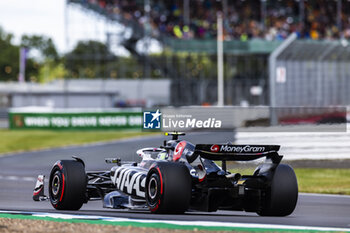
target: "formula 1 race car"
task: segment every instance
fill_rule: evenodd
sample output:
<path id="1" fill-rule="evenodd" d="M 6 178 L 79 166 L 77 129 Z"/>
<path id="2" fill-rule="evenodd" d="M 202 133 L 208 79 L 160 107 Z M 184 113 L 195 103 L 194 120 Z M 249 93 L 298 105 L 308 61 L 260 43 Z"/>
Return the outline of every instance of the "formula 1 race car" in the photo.
<path id="1" fill-rule="evenodd" d="M 284 216 L 289 215 L 294 211 L 298 197 L 298 188 L 296 176 L 293 170 L 290 166 L 280 163 L 282 156 L 278 154 L 280 146 L 274 145 L 234 145 L 230 143 L 222 144 L 200 144 L 194 145 L 190 142 L 177 139 L 185 133 L 167 133 L 173 137 L 158 148 L 143 148 L 136 152 L 142 159 L 141 163 L 133 162 L 124 162 L 117 158 L 106 159 L 107 163 L 116 164 L 108 171 L 85 171 L 84 161 L 76 157 L 72 160 L 61 160 L 56 162 L 52 168 L 49 180 L 49 197 L 44 196 L 44 176 L 40 174 L 34 192 L 33 199 L 37 201 L 49 199 L 53 207 L 58 210 L 79 210 L 83 204 L 93 200 L 102 200 L 105 208 L 119 209 L 123 208 L 145 210 L 149 210 L 153 213 L 182 213 L 188 210 L 203 211 L 232 210 L 242 210 L 250 212 L 255 212 L 263 216 Z M 243 175 L 226 171 L 226 161 L 245 161 L 258 159 L 265 157 L 265 162 L 258 166 L 252 175 Z M 222 161 L 222 167 L 218 166 L 214 161 Z"/>

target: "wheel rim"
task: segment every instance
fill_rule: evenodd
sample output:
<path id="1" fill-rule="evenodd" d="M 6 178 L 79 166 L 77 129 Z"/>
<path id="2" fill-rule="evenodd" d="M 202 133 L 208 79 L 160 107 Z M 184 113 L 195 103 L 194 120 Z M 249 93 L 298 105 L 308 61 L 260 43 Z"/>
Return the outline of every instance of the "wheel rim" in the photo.
<path id="1" fill-rule="evenodd" d="M 55 196 L 57 196 L 60 190 L 60 177 L 56 174 L 53 178 L 52 180 L 51 187 L 52 194 Z"/>
<path id="2" fill-rule="evenodd" d="M 157 195 L 158 185 L 157 180 L 153 177 L 152 177 L 149 183 L 148 188 L 148 192 L 151 199 L 155 199 L 155 198 Z"/>

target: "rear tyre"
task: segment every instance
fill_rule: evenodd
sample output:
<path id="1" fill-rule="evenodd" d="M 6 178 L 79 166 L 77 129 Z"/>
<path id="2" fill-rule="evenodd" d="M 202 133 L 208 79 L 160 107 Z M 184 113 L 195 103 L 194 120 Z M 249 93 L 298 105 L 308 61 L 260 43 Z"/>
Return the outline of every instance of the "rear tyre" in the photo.
<path id="1" fill-rule="evenodd" d="M 53 207 L 58 210 L 79 210 L 83 204 L 86 200 L 85 194 L 86 190 L 86 175 L 84 165 L 80 162 L 72 160 L 61 160 L 56 162 L 51 171 L 49 181 L 49 193 L 50 201 Z"/>
<path id="2" fill-rule="evenodd" d="M 296 176 L 293 169 L 289 165 L 283 164 L 279 164 L 276 168 L 273 174 L 268 174 L 267 177 L 271 175 L 271 184 L 262 197 L 261 208 L 257 213 L 262 216 L 286 216 L 291 214 L 294 210 L 296 206 L 298 197 L 298 186 Z"/>
<path id="3" fill-rule="evenodd" d="M 188 208 L 190 203 L 191 195 L 191 177 L 188 168 L 184 165 L 180 163 L 168 162 L 158 162 L 153 165 L 149 171 L 147 176 L 146 183 L 146 188 L 145 192 L 146 196 L 146 201 L 149 208 L 152 213 L 184 213 Z"/>

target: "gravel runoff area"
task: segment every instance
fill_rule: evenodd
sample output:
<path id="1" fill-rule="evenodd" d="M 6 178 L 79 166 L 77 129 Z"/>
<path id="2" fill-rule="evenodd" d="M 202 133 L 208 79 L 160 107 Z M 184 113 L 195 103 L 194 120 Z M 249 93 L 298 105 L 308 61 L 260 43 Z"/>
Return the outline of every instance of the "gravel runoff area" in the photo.
<path id="1" fill-rule="evenodd" d="M 40 220 L 18 219 L 0 218 L 0 232 L 3 233 L 17 232 L 30 233 L 48 233 L 46 232 L 55 233 L 74 233 L 78 232 L 91 233 L 147 233 L 151 232 L 154 233 L 188 233 L 192 232 L 205 233 L 214 233 L 219 231 L 215 231 L 191 230 L 185 230 L 154 228 L 139 227 L 123 226 L 103 225 L 82 223 L 75 223 L 59 222 Z M 229 232 L 227 231 L 220 231 L 220 233 Z"/>

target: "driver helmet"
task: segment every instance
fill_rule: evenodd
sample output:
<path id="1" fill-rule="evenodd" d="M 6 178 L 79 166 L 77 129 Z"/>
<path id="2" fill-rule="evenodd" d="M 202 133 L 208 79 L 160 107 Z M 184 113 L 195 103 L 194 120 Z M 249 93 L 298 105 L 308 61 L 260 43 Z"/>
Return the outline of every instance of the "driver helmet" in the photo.
<path id="1" fill-rule="evenodd" d="M 160 152 L 157 156 L 157 159 L 160 160 L 167 160 L 169 157 L 167 152 L 165 151 Z"/>

